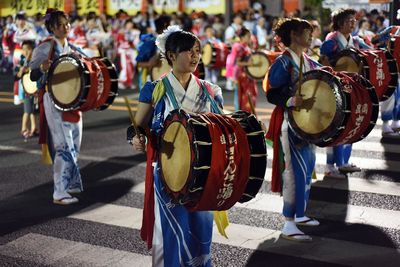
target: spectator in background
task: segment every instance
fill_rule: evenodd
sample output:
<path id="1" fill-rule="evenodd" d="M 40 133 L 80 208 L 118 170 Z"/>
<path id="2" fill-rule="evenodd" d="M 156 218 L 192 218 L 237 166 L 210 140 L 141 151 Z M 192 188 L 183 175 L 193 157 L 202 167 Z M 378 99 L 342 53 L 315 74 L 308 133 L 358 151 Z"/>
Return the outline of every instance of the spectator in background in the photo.
<path id="1" fill-rule="evenodd" d="M 212 26 L 215 31 L 215 37 L 218 39 L 222 40 L 224 36 L 224 34 L 225 26 L 223 22 L 224 20 L 222 16 L 222 14 L 219 14 L 214 17 L 214 22 L 213 20 Z"/>
<path id="2" fill-rule="evenodd" d="M 32 53 L 35 46 L 35 42 L 31 40 L 27 40 L 22 42 L 22 52 L 21 59 L 18 66 L 16 67 L 15 72 L 16 79 L 18 80 L 20 91 L 20 96 L 22 93 L 22 97 L 20 97 L 24 102 L 23 108 L 24 112 L 22 117 L 21 134 L 25 140 L 33 136 L 38 133 L 37 122 L 36 114 L 38 110 L 38 98 L 37 93 L 33 95 L 29 95 L 25 93 L 22 87 L 22 77 L 25 75 L 29 75 L 29 64 L 32 57 Z M 30 124 L 30 130 L 28 125 L 28 124 Z"/>

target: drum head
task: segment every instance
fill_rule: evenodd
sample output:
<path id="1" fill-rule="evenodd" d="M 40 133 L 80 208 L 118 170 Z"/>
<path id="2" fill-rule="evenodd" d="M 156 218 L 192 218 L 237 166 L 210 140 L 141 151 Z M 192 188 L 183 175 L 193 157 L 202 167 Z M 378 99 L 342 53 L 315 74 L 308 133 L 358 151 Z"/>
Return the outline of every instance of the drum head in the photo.
<path id="1" fill-rule="evenodd" d="M 52 74 L 51 79 L 51 87 L 52 93 L 54 97 L 59 103 L 66 104 L 72 103 L 79 96 L 81 87 L 81 75 L 78 70 L 78 66 L 71 61 L 67 60 L 62 60 L 56 65 Z"/>
<path id="2" fill-rule="evenodd" d="M 211 44 L 207 43 L 203 48 L 202 59 L 204 65 L 206 66 L 210 64 L 212 60 L 212 57 L 213 49 Z"/>
<path id="3" fill-rule="evenodd" d="M 166 59 L 164 58 L 162 58 L 161 61 L 161 66 L 156 66 L 152 68 L 151 73 L 151 77 L 152 81 L 158 80 L 164 75 L 170 72 L 171 68 L 168 63 Z"/>
<path id="4" fill-rule="evenodd" d="M 27 94 L 32 95 L 36 93 L 38 89 L 37 88 L 37 83 L 31 80 L 30 77 L 30 72 L 25 74 L 22 77 L 22 85 L 24 90 Z"/>
<path id="5" fill-rule="evenodd" d="M 343 56 L 338 59 L 334 68 L 335 71 L 343 71 L 355 73 L 360 73 L 361 69 L 361 67 L 352 57 L 348 56 Z"/>
<path id="6" fill-rule="evenodd" d="M 254 66 L 251 66 L 247 67 L 247 71 L 250 76 L 254 79 L 263 79 L 270 65 L 270 61 L 269 60 L 265 54 L 261 52 L 257 52 L 251 55 L 251 59 L 253 60 Z"/>
<path id="7" fill-rule="evenodd" d="M 189 175 L 191 164 L 191 155 L 189 137 L 185 128 L 181 122 L 176 121 L 171 123 L 165 131 L 161 141 L 160 157 L 161 159 L 162 173 L 166 183 L 170 190 L 174 192 L 180 191 L 186 183 Z M 173 145 L 175 144 L 179 144 L 179 146 Z"/>
<path id="8" fill-rule="evenodd" d="M 310 79 L 303 83 L 301 89 L 301 94 L 303 95 L 303 99 L 307 99 L 312 97 L 314 94 L 315 98 L 315 102 L 311 109 L 307 111 L 306 109 L 301 109 L 298 111 L 293 110 L 292 114 L 295 122 L 300 129 L 304 132 L 308 134 L 316 134 L 320 133 L 326 129 L 330 126 L 334 118 L 336 111 L 336 98 L 333 92 L 331 86 L 327 82 L 317 79 Z"/>

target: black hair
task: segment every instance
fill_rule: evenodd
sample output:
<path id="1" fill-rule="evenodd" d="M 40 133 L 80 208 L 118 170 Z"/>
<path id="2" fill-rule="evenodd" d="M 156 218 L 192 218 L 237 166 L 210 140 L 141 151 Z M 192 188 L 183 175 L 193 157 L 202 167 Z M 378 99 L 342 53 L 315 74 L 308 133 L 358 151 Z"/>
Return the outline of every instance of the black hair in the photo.
<path id="1" fill-rule="evenodd" d="M 62 11 L 53 9 L 47 9 L 45 17 L 45 26 L 49 33 L 53 33 L 53 31 L 51 29 L 52 26 L 54 28 L 58 24 L 61 17 L 63 17 L 67 20 L 68 20 L 68 16 Z"/>
<path id="2" fill-rule="evenodd" d="M 239 30 L 238 36 L 240 37 L 238 38 L 241 38 L 250 33 L 250 32 L 247 28 L 243 27 Z"/>
<path id="3" fill-rule="evenodd" d="M 31 49 L 33 50 L 35 46 L 35 42 L 32 40 L 26 40 L 24 41 L 23 41 L 21 46 L 22 48 L 25 44 L 26 45 Z"/>
<path id="4" fill-rule="evenodd" d="M 169 58 L 168 56 L 168 52 L 177 53 L 188 51 L 190 51 L 194 46 L 197 41 L 200 45 L 200 41 L 197 36 L 190 32 L 182 31 L 178 31 L 170 34 L 167 39 L 165 45 L 165 55 L 168 62 L 168 64 L 172 66 L 172 62 Z"/>
<path id="5" fill-rule="evenodd" d="M 313 32 L 313 28 L 311 24 L 306 20 L 301 19 L 297 18 L 292 18 L 290 19 L 281 19 L 277 24 L 274 29 L 275 33 L 279 36 L 283 44 L 288 47 L 292 42 L 291 37 L 291 33 L 292 31 L 299 34 L 303 33 L 304 30 L 308 29 Z"/>
<path id="6" fill-rule="evenodd" d="M 171 17 L 168 15 L 161 15 L 154 21 L 156 29 L 156 32 L 160 34 L 162 33 L 164 29 L 165 29 L 169 26 L 171 21 Z"/>
<path id="7" fill-rule="evenodd" d="M 21 13 L 20 13 L 16 15 L 15 19 L 18 20 L 26 20 L 26 18 L 25 14 Z"/>
<path id="8" fill-rule="evenodd" d="M 340 9 L 332 13 L 332 26 L 334 31 L 335 31 L 339 30 L 341 26 L 343 26 L 346 20 L 349 16 L 353 16 L 356 15 L 357 12 L 353 9 Z"/>

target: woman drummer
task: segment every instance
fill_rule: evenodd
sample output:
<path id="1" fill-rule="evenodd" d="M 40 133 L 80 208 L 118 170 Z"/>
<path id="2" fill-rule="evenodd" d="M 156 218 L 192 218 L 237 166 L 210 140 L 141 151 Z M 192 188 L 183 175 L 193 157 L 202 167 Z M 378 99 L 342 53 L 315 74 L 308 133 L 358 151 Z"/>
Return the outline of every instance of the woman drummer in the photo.
<path id="1" fill-rule="evenodd" d="M 321 59 L 320 58 L 322 64 L 328 66 L 332 64 L 337 54 L 344 49 L 351 48 L 361 49 L 360 48 L 368 49 L 370 48 L 360 37 L 350 35 L 354 30 L 356 23 L 355 14 L 356 16 L 356 11 L 352 9 L 340 9 L 332 14 L 333 32 L 328 34 L 320 49 Z M 327 148 L 327 164 L 325 172 L 325 177 L 342 178 L 347 178 L 341 173 L 354 172 L 358 172 L 362 170 L 354 164 L 348 163 L 351 155 L 352 147 L 351 143 Z"/>
<path id="2" fill-rule="evenodd" d="M 78 157 L 81 145 L 82 131 L 82 119 L 79 111 L 63 112 L 57 110 L 50 99 L 49 95 L 45 90 L 47 74 L 52 62 L 61 55 L 79 51 L 77 48 L 68 43 L 67 38 L 70 30 L 70 26 L 67 15 L 63 11 L 51 9 L 48 9 L 45 16 L 45 24 L 47 29 L 52 36 L 47 39 L 34 49 L 33 55 L 30 64 L 32 81 L 38 81 L 39 88 L 40 122 L 40 130 L 39 143 L 43 144 L 47 143 L 53 162 L 53 176 L 54 182 L 53 203 L 61 205 L 66 205 L 77 203 L 78 199 L 70 194 L 79 193 L 83 191 L 81 176 L 78 164 Z M 47 126 L 51 134 L 48 134 Z"/>
<path id="3" fill-rule="evenodd" d="M 268 78 L 269 87 L 267 91 L 267 100 L 276 105 L 271 118 L 267 138 L 273 141 L 274 147 L 272 182 L 271 191 L 282 192 L 283 196 L 283 214 L 285 221 L 281 236 L 286 239 L 304 242 L 313 240 L 310 236 L 303 233 L 296 225 L 315 226 L 319 225 L 318 221 L 305 216 L 306 209 L 310 191 L 312 174 L 315 164 L 315 146 L 299 139 L 288 126 L 288 109 L 301 108 L 310 109 L 314 102 L 313 98 L 305 99 L 297 93 L 299 75 L 300 71 L 305 72 L 316 68 L 320 65 L 305 54 L 311 43 L 313 27 L 305 20 L 294 18 L 280 20 L 275 29 L 275 33 L 287 48 L 281 56 L 277 58 L 270 68 Z M 280 167 L 279 151 L 282 146 L 284 165 Z M 285 168 L 282 174 L 283 187 L 281 183 L 281 167 Z"/>
<path id="4" fill-rule="evenodd" d="M 238 35 L 241 40 L 233 45 L 232 50 L 229 56 L 231 61 L 235 62 L 233 70 L 234 75 L 236 83 L 235 89 L 234 102 L 235 106 L 235 110 L 243 110 L 252 113 L 252 109 L 251 106 L 255 107 L 258 93 L 256 81 L 252 79 L 246 74 L 245 69 L 246 66 L 253 66 L 252 60 L 247 60 L 251 54 L 251 49 L 249 45 L 251 42 L 251 32 L 246 28 L 244 27 L 240 29 Z M 252 103 L 248 102 L 252 100 Z"/>
<path id="5" fill-rule="evenodd" d="M 153 263 L 156 266 L 211 266 L 210 250 L 213 224 L 213 216 L 211 212 L 207 211 L 188 212 L 184 205 L 172 204 L 171 199 L 164 190 L 159 173 L 160 169 L 157 160 L 157 146 L 154 141 L 156 136 L 160 134 L 166 114 L 175 109 L 182 108 L 193 113 L 216 112 L 222 105 L 222 91 L 220 87 L 199 79 L 192 74 L 196 69 L 201 56 L 200 40 L 191 33 L 183 31 L 177 26 L 169 26 L 157 39 L 156 43 L 160 51 L 166 58 L 173 70 L 162 79 L 152 83 L 147 82 L 140 93 L 138 109 L 135 118 L 135 123 L 147 132 L 150 144 L 147 145 L 147 154 L 148 158 L 147 165 L 145 203 L 143 213 L 142 237 L 152 249 Z M 143 134 L 136 134 L 132 141 L 135 150 L 145 151 L 145 139 Z M 154 165 L 154 172 L 151 170 Z"/>

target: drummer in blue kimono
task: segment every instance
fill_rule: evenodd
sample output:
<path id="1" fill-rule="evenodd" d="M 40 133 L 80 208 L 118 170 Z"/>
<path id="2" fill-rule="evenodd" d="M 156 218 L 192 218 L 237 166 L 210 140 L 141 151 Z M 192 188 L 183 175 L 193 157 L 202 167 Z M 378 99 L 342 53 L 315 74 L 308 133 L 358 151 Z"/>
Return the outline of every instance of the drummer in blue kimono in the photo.
<path id="1" fill-rule="evenodd" d="M 191 33 L 183 31 L 177 26 L 170 26 L 162 34 L 157 37 L 156 44 L 162 54 L 166 57 L 168 63 L 173 70 L 160 80 L 146 83 L 140 93 L 138 109 L 135 118 L 135 123 L 147 132 L 147 161 L 145 199 L 141 236 L 152 250 L 153 266 L 211 266 L 211 249 L 213 221 L 213 214 L 207 211 L 188 212 L 184 205 L 174 204 L 165 190 L 160 177 L 160 169 L 157 159 L 157 146 L 156 141 L 163 127 L 164 120 L 171 110 L 182 108 L 190 112 L 198 113 L 211 112 L 218 113 L 223 104 L 222 91 L 218 86 L 197 78 L 192 74 L 197 67 L 201 56 L 201 48 L 199 39 Z M 133 138 L 132 142 L 136 150 L 145 151 L 145 134 L 136 134 Z"/>
<path id="2" fill-rule="evenodd" d="M 381 118 L 383 122 L 382 127 L 382 136 L 392 138 L 400 138 L 400 75 L 398 79 L 398 84 L 396 89 L 394 93 L 386 100 L 380 103 L 381 114 Z M 400 26 L 393 25 L 386 28 L 377 34 L 372 40 L 373 44 L 374 43 L 380 48 L 388 49 L 389 40 L 393 36 L 400 36 Z M 396 38 L 394 42 L 400 42 L 400 38 Z"/>
<path id="3" fill-rule="evenodd" d="M 269 70 L 267 94 L 268 101 L 276 106 L 272 114 L 266 138 L 273 141 L 273 155 L 271 191 L 283 193 L 283 214 L 285 221 L 281 236 L 286 239 L 294 241 L 306 242 L 312 241 L 311 237 L 300 230 L 296 225 L 311 226 L 318 226 L 319 222 L 315 219 L 309 218 L 305 214 L 311 186 L 311 178 L 315 164 L 315 146 L 299 139 L 288 125 L 288 110 L 297 108 L 310 110 L 315 101 L 314 97 L 306 99 L 297 93 L 299 74 L 320 67 L 318 63 L 314 61 L 304 52 L 311 45 L 313 28 L 310 23 L 305 20 L 295 18 L 280 20 L 275 29 L 275 33 L 286 47 L 282 55 L 278 57 Z M 300 67 L 302 61 L 304 66 Z"/>
<path id="4" fill-rule="evenodd" d="M 46 86 L 47 76 L 52 62 L 57 59 L 60 55 L 68 54 L 81 50 L 66 41 L 70 30 L 70 26 L 67 15 L 63 11 L 52 9 L 48 9 L 45 16 L 45 25 L 51 36 L 34 49 L 30 64 L 31 72 L 30 80 L 38 82 L 40 119 L 39 143 L 42 144 L 45 151 L 49 150 L 53 165 L 53 178 L 54 182 L 53 203 L 60 205 L 70 205 L 78 202 L 78 199 L 70 194 L 81 193 L 83 189 L 80 171 L 78 164 L 78 157 L 80 150 L 82 135 L 82 120 L 80 111 L 75 111 L 63 112 L 55 108 L 50 97 L 45 88 Z"/>
<path id="5" fill-rule="evenodd" d="M 333 32 L 329 33 L 321 46 L 320 51 L 321 56 L 320 61 L 323 65 L 329 66 L 333 64 L 336 56 L 342 50 L 350 48 L 363 49 L 371 49 L 360 37 L 351 35 L 355 28 L 356 22 L 356 11 L 352 9 L 339 9 L 332 14 Z M 325 171 L 325 177 L 338 178 L 347 178 L 344 173 L 361 171 L 361 169 L 354 164 L 349 162 L 352 149 L 352 144 L 345 144 L 327 148 L 327 163 Z"/>

